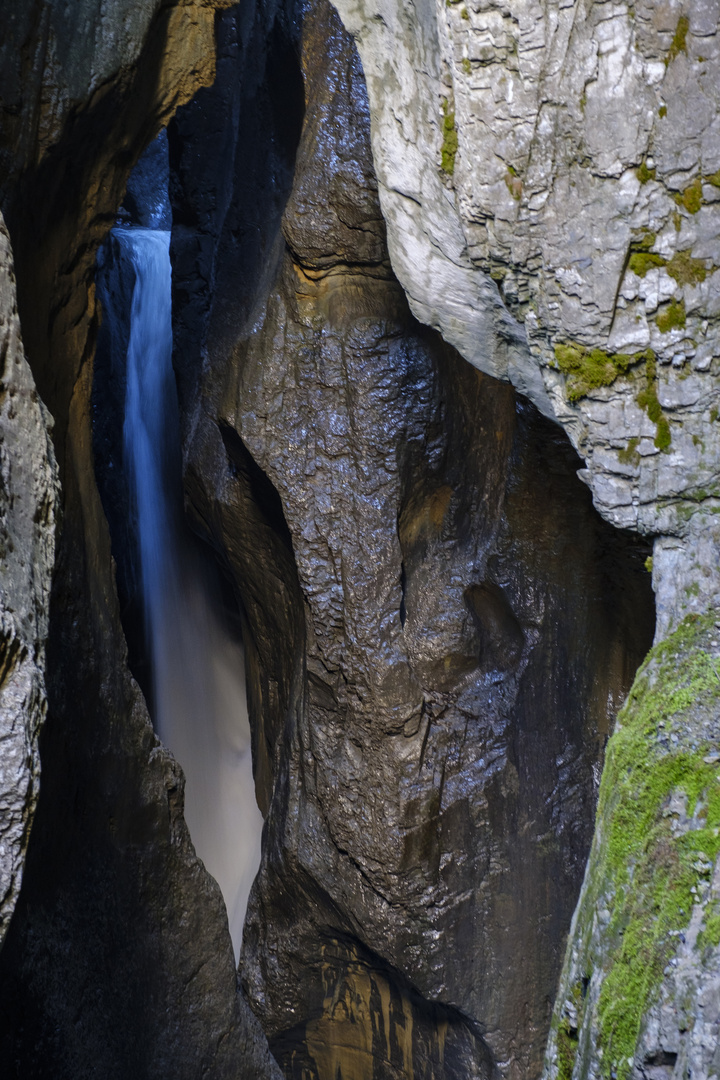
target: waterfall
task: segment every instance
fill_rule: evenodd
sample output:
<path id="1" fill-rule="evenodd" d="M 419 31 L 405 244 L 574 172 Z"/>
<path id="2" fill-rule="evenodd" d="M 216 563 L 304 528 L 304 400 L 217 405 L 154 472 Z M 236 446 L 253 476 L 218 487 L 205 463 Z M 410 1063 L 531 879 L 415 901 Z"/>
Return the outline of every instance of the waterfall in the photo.
<path id="1" fill-rule="evenodd" d="M 186 776 L 185 816 L 197 852 L 221 888 L 226 903 L 234 951 L 238 959 L 248 894 L 259 865 L 262 819 L 255 800 L 242 645 L 231 632 L 212 587 L 211 576 L 188 538 L 183 519 L 178 411 L 172 363 L 170 232 L 141 228 L 117 228 L 112 231 L 124 256 L 130 260 L 135 276 L 127 354 L 125 412 L 123 435 L 125 467 L 136 517 L 146 631 L 151 649 L 156 730 L 181 764 Z"/>

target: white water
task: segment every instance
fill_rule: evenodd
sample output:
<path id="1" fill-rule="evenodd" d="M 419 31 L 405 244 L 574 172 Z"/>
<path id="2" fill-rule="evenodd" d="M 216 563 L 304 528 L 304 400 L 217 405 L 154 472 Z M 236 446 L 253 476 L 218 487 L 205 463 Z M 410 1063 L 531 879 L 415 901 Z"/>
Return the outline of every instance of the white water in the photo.
<path id="1" fill-rule="evenodd" d="M 179 761 L 186 775 L 185 817 L 197 852 L 220 886 L 225 899 L 235 955 L 238 959 L 249 890 L 259 865 L 262 819 L 254 795 L 243 650 L 225 625 L 205 569 L 187 541 L 183 526 L 177 400 L 172 364 L 170 233 L 155 230 L 115 228 L 114 235 L 136 270 L 128 348 L 124 435 L 125 464 L 136 511 L 146 627 L 151 648 L 157 733 Z"/>

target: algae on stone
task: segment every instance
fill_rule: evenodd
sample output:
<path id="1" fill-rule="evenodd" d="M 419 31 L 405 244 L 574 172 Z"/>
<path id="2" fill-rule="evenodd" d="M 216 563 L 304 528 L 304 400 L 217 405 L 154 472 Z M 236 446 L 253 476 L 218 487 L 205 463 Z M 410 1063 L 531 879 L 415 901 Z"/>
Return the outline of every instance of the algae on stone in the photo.
<path id="1" fill-rule="evenodd" d="M 667 333 L 674 329 L 683 329 L 686 324 L 686 313 L 684 299 L 678 300 L 673 300 L 659 312 L 656 318 L 656 324 L 661 333 Z"/>
<path id="2" fill-rule="evenodd" d="M 669 423 L 662 410 L 657 393 L 657 364 L 655 355 L 651 350 L 647 350 L 646 359 L 646 385 L 638 394 L 636 398 L 637 403 L 647 414 L 649 418 L 656 426 L 655 446 L 660 450 L 667 450 L 671 444 L 671 435 Z"/>
<path id="3" fill-rule="evenodd" d="M 683 192 L 675 194 L 675 201 L 678 206 L 682 205 L 690 214 L 694 214 L 698 213 L 703 203 L 702 192 L 702 181 L 699 175 Z"/>

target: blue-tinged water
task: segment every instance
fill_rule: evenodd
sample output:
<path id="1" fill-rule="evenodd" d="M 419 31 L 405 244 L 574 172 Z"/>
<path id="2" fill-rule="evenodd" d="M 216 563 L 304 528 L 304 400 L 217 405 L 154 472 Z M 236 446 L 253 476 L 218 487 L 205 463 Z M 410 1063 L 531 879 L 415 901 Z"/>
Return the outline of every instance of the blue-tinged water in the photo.
<path id="1" fill-rule="evenodd" d="M 214 601 L 205 568 L 187 539 L 183 525 L 177 397 L 172 367 L 170 232 L 137 228 L 116 228 L 113 233 L 135 272 L 127 361 L 124 433 L 124 460 L 136 517 L 146 629 L 151 648 L 156 728 L 161 739 L 174 753 L 186 775 L 186 818 L 197 853 L 223 890 L 236 957 L 239 952 L 248 894 L 259 864 L 262 820 L 255 800 L 242 647 L 228 629 Z"/>

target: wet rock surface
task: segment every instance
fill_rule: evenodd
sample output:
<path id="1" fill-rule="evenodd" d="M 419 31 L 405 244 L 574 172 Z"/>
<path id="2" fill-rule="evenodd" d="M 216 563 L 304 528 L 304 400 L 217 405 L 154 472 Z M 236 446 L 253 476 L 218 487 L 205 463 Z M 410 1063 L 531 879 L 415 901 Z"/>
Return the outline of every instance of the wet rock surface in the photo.
<path id="1" fill-rule="evenodd" d="M 435 334 L 414 320 L 389 265 L 369 146 L 369 111 L 359 58 L 330 8 L 318 3 L 288 32 L 300 55 L 304 80 L 304 124 L 281 132 L 262 77 L 239 98 L 232 76 L 234 16 L 225 17 L 227 79 L 199 96 L 172 128 L 175 295 L 196 298 L 179 319 L 176 347 L 185 423 L 186 488 L 191 517 L 224 558 L 245 609 L 253 717 L 264 739 L 259 776 L 268 807 L 263 864 L 250 905 L 240 975 L 286 1076 L 424 1076 L 527 1076 L 539 1072 L 563 947 L 592 835 L 596 782 L 611 721 L 653 636 L 653 608 L 642 546 L 602 524 L 575 472 L 580 463 L 559 430 L 505 385 L 477 372 Z M 204 215 L 199 200 L 208 149 L 224 146 L 228 163 Z M 200 382 L 187 357 L 209 357 Z M 208 280 L 214 284 L 212 308 L 200 303 Z M 263 126 L 276 136 L 262 144 L 256 135 Z"/>
<path id="2" fill-rule="evenodd" d="M 60 530 L 48 608 L 52 547 L 52 472 L 46 421 L 22 358 L 8 284 L 10 244 L 2 242 L 5 363 L 2 413 L 3 475 L 14 502 L 3 505 L 10 583 L 3 587 L 3 628 L 12 634 L 3 694 L 16 694 L 11 718 L 4 697 L 2 717 L 23 760 L 8 819 L 12 836 L 10 903 L 20 878 L 15 857 L 22 814 L 22 849 L 36 792 L 38 722 L 42 714 L 43 641 L 47 631 L 47 718 L 40 742 L 42 784 L 18 902 L 0 954 L 0 1074 L 18 1078 L 141 1077 L 269 1077 L 279 1075 L 261 1030 L 238 992 L 225 910 L 218 888 L 195 856 L 182 816 L 184 779 L 176 762 L 157 742 L 141 692 L 129 672 L 114 580 L 109 536 L 94 477 L 91 420 L 92 357 L 97 329 L 93 279 L 96 247 L 114 219 L 130 168 L 144 146 L 176 107 L 214 76 L 214 9 L 221 4 L 59 5 L 9 5 L 1 53 L 3 81 L 0 187 L 13 247 L 25 351 L 38 391 L 56 421 L 53 434 L 62 486 Z"/>

